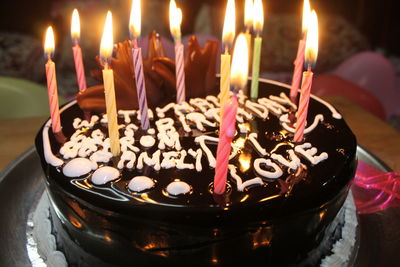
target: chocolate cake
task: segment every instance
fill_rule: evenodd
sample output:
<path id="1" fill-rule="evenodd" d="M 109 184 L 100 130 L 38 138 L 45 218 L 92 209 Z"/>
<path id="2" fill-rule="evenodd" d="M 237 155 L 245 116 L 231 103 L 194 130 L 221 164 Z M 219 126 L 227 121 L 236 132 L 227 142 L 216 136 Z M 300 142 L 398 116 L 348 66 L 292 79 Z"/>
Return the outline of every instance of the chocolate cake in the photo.
<path id="1" fill-rule="evenodd" d="M 45 174 L 47 192 L 52 204 L 52 222 L 59 249 L 64 252 L 69 264 L 75 266 L 148 266 L 161 265 L 220 266 L 245 265 L 256 266 L 317 265 L 323 255 L 328 254 L 332 243 L 341 231 L 335 219 L 345 200 L 356 168 L 356 139 L 338 112 L 329 104 L 315 97 L 311 98 L 304 141 L 300 143 L 293 143 L 293 127 L 291 120 L 296 106 L 288 99 L 289 89 L 275 82 L 261 82 L 259 99 L 248 99 L 244 92 L 238 95 L 240 104 L 229 166 L 227 192 L 222 195 L 213 194 L 213 180 L 219 128 L 219 102 L 215 93 L 219 87 L 218 80 L 206 74 L 213 64 L 205 64 L 199 72 L 187 61 L 187 66 L 194 68 L 187 75 L 201 75 L 201 85 L 187 83 L 187 101 L 179 106 L 173 102 L 175 92 L 160 90 L 173 86 L 173 67 L 173 63 L 154 54 L 149 57 L 146 82 L 156 84 L 157 92 L 165 94 L 151 104 L 151 128 L 146 131 L 141 130 L 135 100 L 129 101 L 120 90 L 135 84 L 117 86 L 117 103 L 125 97 L 126 106 L 118 106 L 121 154 L 114 158 L 110 152 L 107 126 L 100 94 L 101 86 L 89 89 L 61 109 L 61 122 L 67 142 L 60 143 L 49 127 L 50 121 L 43 126 L 36 139 L 36 145 Z M 199 55 L 199 60 L 204 60 L 204 51 L 212 51 L 210 44 Z M 125 46 L 121 44 L 117 47 L 121 52 Z M 135 99 L 135 88 L 131 94 L 131 98 Z M 154 66 L 161 67 L 156 72 Z"/>

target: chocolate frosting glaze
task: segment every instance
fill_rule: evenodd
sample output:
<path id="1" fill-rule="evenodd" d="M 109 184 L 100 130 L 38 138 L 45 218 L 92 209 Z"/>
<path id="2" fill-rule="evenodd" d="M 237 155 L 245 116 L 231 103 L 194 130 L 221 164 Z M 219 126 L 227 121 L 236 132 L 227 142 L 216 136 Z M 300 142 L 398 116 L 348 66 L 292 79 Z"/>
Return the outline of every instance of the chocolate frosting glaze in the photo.
<path id="1" fill-rule="evenodd" d="M 165 56 L 165 51 L 159 35 L 154 30 L 150 36 L 148 54 L 147 59 L 143 59 L 143 64 L 148 105 L 151 108 L 164 105 L 169 102 L 174 102 L 176 97 L 175 62 Z M 189 41 L 185 59 L 186 98 L 205 96 L 215 91 L 216 73 L 216 59 L 218 47 L 218 42 L 214 41 L 207 41 L 203 49 L 199 44 L 196 37 L 192 36 Z M 114 72 L 114 78 L 117 109 L 138 109 L 138 101 L 132 59 L 132 52 L 130 42 L 127 40 L 117 44 L 115 50 L 116 57 L 112 59 L 111 65 Z M 87 111 L 104 112 L 106 111 L 103 83 L 89 88 L 86 91 L 78 93 L 76 97 L 80 108 Z M 101 68 L 90 72 L 97 80 L 102 81 L 101 64 L 97 56 L 96 60 Z"/>

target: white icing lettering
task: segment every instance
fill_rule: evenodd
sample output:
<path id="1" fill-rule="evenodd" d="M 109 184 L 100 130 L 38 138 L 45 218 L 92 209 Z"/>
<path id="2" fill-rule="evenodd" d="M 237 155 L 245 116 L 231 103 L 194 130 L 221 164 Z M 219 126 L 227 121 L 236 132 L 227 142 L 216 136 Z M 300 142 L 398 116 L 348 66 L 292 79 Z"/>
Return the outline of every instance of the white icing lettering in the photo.
<path id="1" fill-rule="evenodd" d="M 154 152 L 151 158 L 148 156 L 147 152 L 142 152 L 139 156 L 137 163 L 137 169 L 141 169 L 144 167 L 144 163 L 149 166 L 154 168 L 156 171 L 160 170 L 160 158 L 161 152 L 160 150 L 156 150 L 158 151 Z"/>
<path id="2" fill-rule="evenodd" d="M 274 179 L 279 178 L 283 173 L 280 167 L 275 163 L 270 160 L 270 159 L 259 158 L 254 161 L 254 168 L 257 173 L 262 176 L 267 178 Z M 274 170 L 272 171 L 267 171 L 261 168 L 261 165 L 265 165 L 272 168 Z"/>
<path id="3" fill-rule="evenodd" d="M 305 143 L 295 147 L 295 151 L 305 157 L 308 161 L 314 165 L 315 165 L 324 160 L 328 158 L 328 154 L 326 152 L 322 152 L 320 155 L 316 155 L 318 151 L 316 147 L 311 147 L 313 146 L 309 143 Z"/>
<path id="4" fill-rule="evenodd" d="M 249 135 L 249 139 L 260 155 L 264 156 L 268 155 L 267 151 L 262 147 L 261 146 L 257 140 L 258 136 L 257 133 L 250 133 Z"/>
<path id="5" fill-rule="evenodd" d="M 277 161 L 283 165 L 294 170 L 295 170 L 299 167 L 301 163 L 299 158 L 296 155 L 292 149 L 291 149 L 287 152 L 289 153 L 290 161 L 289 161 L 281 155 L 275 153 L 271 155 L 271 158 Z"/>
<path id="6" fill-rule="evenodd" d="M 256 177 L 251 179 L 244 182 L 242 181 L 241 177 L 237 175 L 236 168 L 234 165 L 229 164 L 228 166 L 230 173 L 231 177 L 236 181 L 237 189 L 238 191 L 242 191 L 248 186 L 254 185 L 257 184 L 262 185 L 264 184 L 261 178 L 260 177 Z"/>

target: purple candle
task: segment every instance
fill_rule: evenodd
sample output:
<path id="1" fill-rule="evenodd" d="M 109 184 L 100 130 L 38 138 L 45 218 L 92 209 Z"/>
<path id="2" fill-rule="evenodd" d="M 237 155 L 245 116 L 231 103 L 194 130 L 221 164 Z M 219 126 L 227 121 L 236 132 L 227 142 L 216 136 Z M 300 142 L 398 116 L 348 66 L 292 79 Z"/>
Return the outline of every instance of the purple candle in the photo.
<path id="1" fill-rule="evenodd" d="M 133 0 L 132 5 L 130 20 L 129 28 L 132 39 L 133 39 L 132 44 L 133 68 L 134 66 L 135 79 L 138 97 L 139 109 L 142 129 L 147 130 L 150 125 L 148 115 L 148 107 L 147 103 L 145 82 L 143 69 L 143 65 L 141 49 L 137 44 L 137 40 L 140 36 L 141 30 L 141 5 L 140 0 Z"/>

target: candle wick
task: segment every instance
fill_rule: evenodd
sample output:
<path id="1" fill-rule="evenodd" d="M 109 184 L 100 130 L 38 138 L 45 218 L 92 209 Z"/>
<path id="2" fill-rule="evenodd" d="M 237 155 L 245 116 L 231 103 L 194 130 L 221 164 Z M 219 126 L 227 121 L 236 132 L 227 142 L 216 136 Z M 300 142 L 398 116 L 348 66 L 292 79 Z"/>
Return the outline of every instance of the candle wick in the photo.
<path id="1" fill-rule="evenodd" d="M 225 45 L 225 54 L 229 54 L 229 50 L 228 45 Z"/>
<path id="2" fill-rule="evenodd" d="M 310 72 L 311 72 L 311 64 L 308 64 L 307 71 Z"/>
<path id="3" fill-rule="evenodd" d="M 133 42 L 133 46 L 136 50 L 138 47 L 138 42 L 137 38 L 134 38 L 132 42 Z"/>

